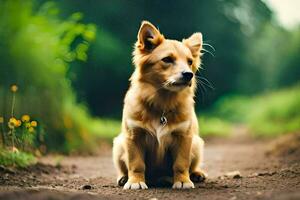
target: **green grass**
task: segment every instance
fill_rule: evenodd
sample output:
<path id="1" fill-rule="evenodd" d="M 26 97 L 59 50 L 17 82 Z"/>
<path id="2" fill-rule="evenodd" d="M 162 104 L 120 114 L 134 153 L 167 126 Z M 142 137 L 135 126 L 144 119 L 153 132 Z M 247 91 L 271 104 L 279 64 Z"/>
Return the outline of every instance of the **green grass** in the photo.
<path id="1" fill-rule="evenodd" d="M 247 120 L 251 130 L 258 135 L 276 135 L 300 131 L 300 85 L 292 88 L 270 93 L 256 98 L 251 107 L 251 111 Z"/>
<path id="2" fill-rule="evenodd" d="M 215 117 L 206 115 L 199 117 L 200 136 L 204 137 L 211 136 L 220 136 L 225 137 L 229 135 L 232 131 L 232 129 L 233 127 L 231 123 L 224 120 L 220 118 Z"/>
<path id="3" fill-rule="evenodd" d="M 12 167 L 26 167 L 30 165 L 32 165 L 36 163 L 36 158 L 31 154 L 19 151 L 20 152 L 14 152 L 0 148 L 0 165 L 8 167 L 14 166 Z"/>
<path id="4" fill-rule="evenodd" d="M 66 135 L 67 135 L 66 140 L 67 152 L 75 151 L 77 150 L 88 151 L 93 152 L 98 145 L 98 141 L 102 139 L 106 140 L 111 142 L 113 138 L 120 133 L 121 125 L 121 121 L 105 118 L 94 118 L 89 115 L 87 109 L 83 106 L 76 105 L 76 108 L 71 100 L 66 107 L 66 111 L 64 115 L 64 124 L 68 131 Z"/>
<path id="5" fill-rule="evenodd" d="M 112 139 L 120 133 L 121 129 L 121 121 L 110 119 L 96 119 L 92 124 L 92 129 L 95 136 L 104 139 L 108 139 L 106 140 L 112 141 Z"/>
<path id="6" fill-rule="evenodd" d="M 293 87 L 271 92 L 257 96 L 250 97 L 240 96 L 236 96 L 226 97 L 220 100 L 212 113 L 224 120 L 233 123 L 242 123 L 248 126 L 252 133 L 259 136 L 274 136 L 282 134 L 300 131 L 300 84 Z"/>

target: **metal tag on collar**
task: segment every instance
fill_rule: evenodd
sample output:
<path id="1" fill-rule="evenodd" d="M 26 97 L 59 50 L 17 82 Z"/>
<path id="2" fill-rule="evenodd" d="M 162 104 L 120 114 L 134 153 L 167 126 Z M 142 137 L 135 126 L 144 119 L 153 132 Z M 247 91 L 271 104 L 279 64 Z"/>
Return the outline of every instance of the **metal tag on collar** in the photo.
<path id="1" fill-rule="evenodd" d="M 165 112 L 163 112 L 162 116 L 160 118 L 160 123 L 163 127 L 164 126 L 167 124 L 167 118 L 165 116 Z"/>

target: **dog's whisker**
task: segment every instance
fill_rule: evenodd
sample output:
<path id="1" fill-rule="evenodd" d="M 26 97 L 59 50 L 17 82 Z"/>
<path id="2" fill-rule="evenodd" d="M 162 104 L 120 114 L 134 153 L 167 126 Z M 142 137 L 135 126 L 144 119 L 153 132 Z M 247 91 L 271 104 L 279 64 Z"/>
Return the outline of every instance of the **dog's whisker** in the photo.
<path id="1" fill-rule="evenodd" d="M 207 91 L 204 85 L 205 85 L 202 81 L 198 82 L 200 83 L 200 87 L 204 89 L 203 90 L 205 91 L 206 94 Z"/>
<path id="2" fill-rule="evenodd" d="M 201 96 L 201 100 L 203 104 L 206 93 L 207 95 L 207 91 L 206 87 L 211 88 L 209 89 L 214 89 L 212 85 L 210 85 L 210 82 L 206 79 L 202 77 L 196 76 L 196 80 L 199 86 Z"/>
<path id="3" fill-rule="evenodd" d="M 203 46 L 208 46 L 209 47 L 214 51 L 216 51 L 214 47 L 211 45 L 207 43 L 203 43 Z"/>
<path id="4" fill-rule="evenodd" d="M 214 57 L 216 56 L 211 52 L 210 51 L 203 48 L 202 51 L 206 52 L 213 56 Z"/>
<path id="5" fill-rule="evenodd" d="M 213 89 L 215 89 L 212 83 L 205 78 L 200 76 L 197 76 L 195 77 L 205 85 L 211 89 L 215 90 Z"/>
<path id="6" fill-rule="evenodd" d="M 211 89 L 214 90 L 215 90 L 215 88 L 209 81 L 205 82 L 202 78 L 202 82 Z"/>
<path id="7" fill-rule="evenodd" d="M 204 102 L 204 98 L 206 91 L 207 90 L 204 91 L 203 87 L 204 88 L 202 84 L 201 83 L 200 81 L 199 86 L 201 87 L 199 87 L 201 95 L 201 99 L 202 103 Z"/>
<path id="8" fill-rule="evenodd" d="M 214 87 L 200 80 L 199 80 L 201 83 L 202 84 L 213 90 L 216 89 Z"/>

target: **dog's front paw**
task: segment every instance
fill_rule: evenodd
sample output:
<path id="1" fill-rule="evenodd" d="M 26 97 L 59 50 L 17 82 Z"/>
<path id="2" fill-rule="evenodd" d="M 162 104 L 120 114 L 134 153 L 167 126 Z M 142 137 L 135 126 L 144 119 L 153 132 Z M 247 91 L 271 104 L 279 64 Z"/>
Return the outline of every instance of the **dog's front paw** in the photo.
<path id="1" fill-rule="evenodd" d="M 148 189 L 148 187 L 145 182 L 133 182 L 129 180 L 128 180 L 126 184 L 124 185 L 123 189 L 127 190 L 128 189 Z"/>
<path id="2" fill-rule="evenodd" d="M 186 182 L 184 182 L 178 181 L 174 183 L 172 187 L 174 189 L 190 189 L 194 188 L 194 186 L 193 182 L 190 181 Z"/>

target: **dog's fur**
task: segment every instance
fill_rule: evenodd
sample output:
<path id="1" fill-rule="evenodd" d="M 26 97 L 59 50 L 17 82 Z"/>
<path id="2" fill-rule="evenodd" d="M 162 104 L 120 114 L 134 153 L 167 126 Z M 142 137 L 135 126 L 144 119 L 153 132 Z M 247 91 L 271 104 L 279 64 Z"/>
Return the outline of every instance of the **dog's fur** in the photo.
<path id="1" fill-rule="evenodd" d="M 173 188 L 194 188 L 193 182 L 202 181 L 205 177 L 204 173 L 200 170 L 200 165 L 203 159 L 203 148 L 204 142 L 198 135 L 198 124 L 196 115 L 194 109 L 194 94 L 196 87 L 196 83 L 195 74 L 199 67 L 201 62 L 202 37 L 201 33 L 195 33 L 187 39 L 180 41 L 165 39 L 163 35 L 149 22 L 143 21 L 138 33 L 138 37 L 133 54 L 133 62 L 135 66 L 135 70 L 130 79 L 131 85 L 125 97 L 124 104 L 122 126 L 122 131 L 120 135 L 114 139 L 113 152 L 113 160 L 118 172 L 118 184 L 126 189 L 144 189 L 148 188 L 146 184 L 156 184 L 163 177 L 173 177 Z M 187 72 L 194 76 L 187 81 L 183 81 L 183 72 Z M 160 123 L 161 116 L 167 119 L 167 124 Z"/>

